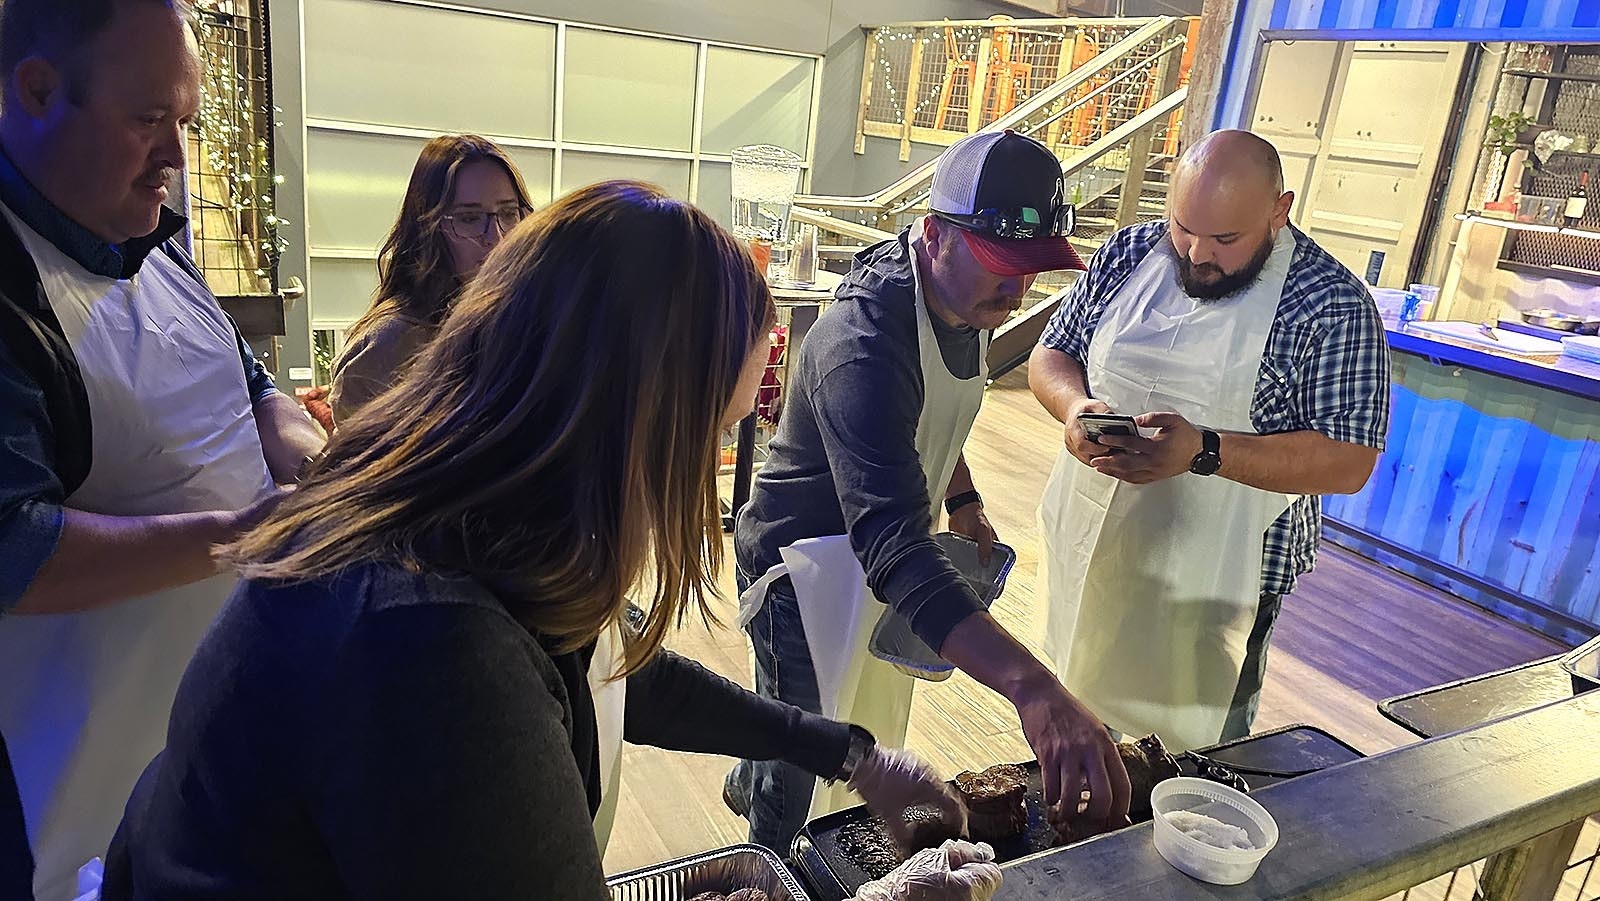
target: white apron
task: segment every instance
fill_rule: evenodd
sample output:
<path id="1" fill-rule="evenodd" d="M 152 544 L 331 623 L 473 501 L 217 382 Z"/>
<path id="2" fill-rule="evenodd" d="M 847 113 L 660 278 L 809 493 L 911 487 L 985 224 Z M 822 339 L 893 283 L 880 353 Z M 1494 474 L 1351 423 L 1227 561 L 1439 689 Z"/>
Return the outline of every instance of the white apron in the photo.
<path id="1" fill-rule="evenodd" d="M 601 804 L 594 818 L 594 831 L 600 855 L 603 860 L 615 818 L 620 782 L 626 698 L 626 679 L 607 680 L 620 669 L 623 659 L 622 639 L 617 628 L 613 627 L 599 637 L 587 676 L 595 711 L 600 772 L 602 781 Z"/>
<path id="2" fill-rule="evenodd" d="M 85 483 L 65 501 L 69 508 L 110 515 L 146 515 L 240 509 L 272 487 L 252 411 L 234 331 L 214 299 L 159 248 L 153 251 L 134 280 L 119 281 L 90 274 L 13 216 L 12 223 L 40 270 L 42 283 L 83 374 L 92 416 L 93 463 Z M 7 616 L 0 623 L 0 725 L 9 745 L 37 864 L 36 887 L 39 901 L 72 897 L 78 866 L 105 852 L 138 775 L 162 747 L 176 687 L 194 649 L 235 581 L 223 576 L 77 615 Z"/>
<path id="3" fill-rule="evenodd" d="M 871 632 L 884 607 L 872 596 L 861 564 L 845 534 L 802 540 L 780 550 L 783 562 L 774 566 L 741 595 L 740 627 L 745 626 L 760 609 L 771 583 L 786 574 L 791 580 L 816 672 L 822 715 L 863 726 L 886 748 L 904 745 L 915 679 L 869 653 Z M 914 441 L 925 474 L 932 521 L 937 524 L 948 484 L 981 405 L 988 372 L 987 355 L 990 333 L 980 333 L 979 373 L 969 380 L 952 376 L 943 360 L 923 294 L 920 274 L 913 255 L 918 344 L 925 398 Z M 843 783 L 833 785 L 817 780 L 808 820 L 858 803 Z M 913 229 L 913 241 L 920 241 L 920 227 Z"/>
<path id="4" fill-rule="evenodd" d="M 1044 552 L 1040 568 L 1047 599 L 1047 649 L 1065 686 L 1114 729 L 1131 734 L 1160 733 L 1169 748 L 1182 751 L 1219 741 L 1244 662 L 1246 645 L 1258 609 L 1263 533 L 1287 507 L 1291 498 L 1223 479 L 1187 474 L 1143 487 L 1124 483 L 1089 468 L 1063 449 L 1046 486 L 1039 513 Z M 1093 395 L 1121 414 L 1171 410 L 1213 429 L 1254 432 L 1249 408 L 1295 246 L 1292 230 L 1284 228 L 1258 281 L 1238 297 L 1211 303 L 1195 302 L 1177 288 L 1175 256 L 1165 240 L 1148 254 L 1106 310 L 1088 351 L 1087 380 Z"/>

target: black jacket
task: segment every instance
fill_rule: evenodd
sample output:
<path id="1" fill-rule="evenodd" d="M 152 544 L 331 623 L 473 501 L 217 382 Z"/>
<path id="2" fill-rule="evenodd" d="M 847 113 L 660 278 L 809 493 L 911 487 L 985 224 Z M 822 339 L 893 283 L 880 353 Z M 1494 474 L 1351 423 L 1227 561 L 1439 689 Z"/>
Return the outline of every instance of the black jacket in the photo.
<path id="1" fill-rule="evenodd" d="M 0 214 L 0 339 L 45 396 L 51 429 L 54 454 L 52 466 L 63 486 L 63 496 L 69 495 L 86 479 L 91 463 L 92 436 L 89 403 L 80 369 L 62 328 L 44 292 L 37 266 L 6 217 Z"/>

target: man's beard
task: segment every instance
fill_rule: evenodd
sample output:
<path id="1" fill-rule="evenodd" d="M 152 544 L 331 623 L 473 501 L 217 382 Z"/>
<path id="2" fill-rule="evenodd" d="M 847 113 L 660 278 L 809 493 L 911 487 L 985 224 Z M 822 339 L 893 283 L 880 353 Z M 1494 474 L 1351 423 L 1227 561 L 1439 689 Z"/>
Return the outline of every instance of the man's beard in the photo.
<path id="1" fill-rule="evenodd" d="M 1226 273 L 1213 263 L 1206 263 L 1195 266 L 1181 253 L 1177 253 L 1177 276 L 1180 286 L 1189 297 L 1202 302 L 1212 302 L 1225 299 L 1255 284 L 1274 250 L 1275 241 L 1271 236 L 1263 243 L 1245 266 L 1233 273 Z M 1203 274 L 1210 279 L 1202 282 L 1196 277 Z"/>

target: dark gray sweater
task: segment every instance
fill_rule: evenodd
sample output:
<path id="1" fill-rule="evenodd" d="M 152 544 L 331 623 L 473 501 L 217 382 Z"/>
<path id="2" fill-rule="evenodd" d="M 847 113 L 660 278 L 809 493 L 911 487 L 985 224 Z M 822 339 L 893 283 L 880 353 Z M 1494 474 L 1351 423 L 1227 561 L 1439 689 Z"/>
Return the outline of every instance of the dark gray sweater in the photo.
<path id="1" fill-rule="evenodd" d="M 847 534 L 875 595 L 905 615 L 918 636 L 936 650 L 955 625 L 983 605 L 931 537 L 930 500 L 914 437 L 925 399 L 918 344 L 913 258 L 906 231 L 896 238 L 860 251 L 830 306 L 806 335 L 793 366 L 778 430 L 736 526 L 735 544 L 739 566 L 754 578 L 781 561 L 779 550 L 800 539 Z M 978 372 L 979 335 L 974 329 L 954 329 L 930 316 L 946 367 L 957 377 L 970 378 Z"/>
<path id="2" fill-rule="evenodd" d="M 167 747 L 139 782 L 107 861 L 105 901 L 228 899 L 477 899 L 481 901 L 607 899 L 592 823 L 600 786 L 594 711 L 585 676 L 593 648 L 557 655 L 522 627 L 491 594 L 470 580 L 415 576 L 388 566 L 366 566 L 332 580 L 281 586 L 246 581 L 234 592 L 185 673 L 170 720 Z M 628 680 L 625 732 L 630 743 L 756 759 L 783 758 L 821 776 L 838 772 L 848 746 L 848 727 L 754 695 L 686 660 L 665 652 Z"/>

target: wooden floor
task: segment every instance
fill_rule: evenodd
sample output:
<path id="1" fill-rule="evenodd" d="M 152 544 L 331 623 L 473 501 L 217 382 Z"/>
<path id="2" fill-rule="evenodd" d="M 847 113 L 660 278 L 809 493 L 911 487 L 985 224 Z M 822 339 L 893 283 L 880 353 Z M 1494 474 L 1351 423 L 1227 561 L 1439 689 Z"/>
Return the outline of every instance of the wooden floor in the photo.
<path id="1" fill-rule="evenodd" d="M 1383 698 L 1547 656 L 1561 648 L 1547 639 L 1326 544 L 1316 569 L 1286 601 L 1272 643 L 1257 730 L 1298 722 L 1320 726 L 1370 754 L 1413 741 L 1415 737 L 1379 716 L 1374 704 Z M 1036 651 L 1042 642 L 1044 619 L 1034 588 L 1039 551 L 1034 509 L 1061 442 L 1059 426 L 1040 408 L 1027 388 L 1025 370 L 1017 370 L 991 386 L 965 453 L 1000 539 L 1016 548 L 1019 559 L 994 610 L 999 620 Z M 745 840 L 745 823 L 725 808 L 719 794 L 730 760 L 631 747 L 627 749 L 617 825 L 605 860 L 607 872 L 614 873 Z M 918 684 L 907 745 L 948 776 L 961 769 L 1032 758 L 1009 704 L 959 672 L 946 682 Z M 694 627 L 674 637 L 673 647 L 743 685 L 752 684 L 748 645 L 741 632 Z M 725 573 L 724 621 L 733 621 L 731 575 Z M 1442 884 L 1414 897 L 1443 897 Z"/>

